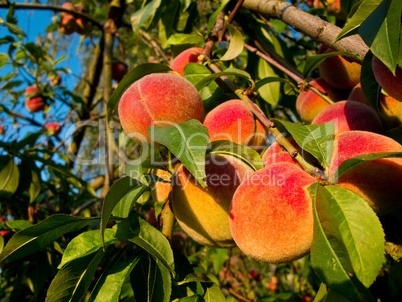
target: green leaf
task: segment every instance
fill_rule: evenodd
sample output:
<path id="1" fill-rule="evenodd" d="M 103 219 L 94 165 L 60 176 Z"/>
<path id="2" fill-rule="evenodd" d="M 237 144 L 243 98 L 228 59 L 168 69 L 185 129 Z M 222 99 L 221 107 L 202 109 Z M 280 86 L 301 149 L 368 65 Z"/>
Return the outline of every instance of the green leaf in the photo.
<path id="1" fill-rule="evenodd" d="M 138 256 L 133 259 L 122 259 L 122 257 L 118 257 L 117 261 L 112 260 L 112 263 L 108 267 L 103 273 L 96 284 L 95 288 L 93 290 L 89 299 L 89 302 L 118 302 L 122 287 L 125 281 L 130 274 L 133 269 L 137 264 L 140 259 L 140 256 Z"/>
<path id="2" fill-rule="evenodd" d="M 10 229 L 15 232 L 18 232 L 31 226 L 32 226 L 32 223 L 26 220 L 12 220 L 4 222 L 4 223 L 8 229 Z"/>
<path id="3" fill-rule="evenodd" d="M 326 58 L 339 55 L 344 56 L 352 56 L 352 54 L 347 52 L 331 52 L 327 53 L 311 56 L 307 58 L 303 71 L 303 75 L 305 79 L 306 78 L 311 74 L 309 73 L 313 72 Z"/>
<path id="4" fill-rule="evenodd" d="M 134 189 L 125 195 L 117 204 L 114 208 L 112 212 L 112 215 L 116 217 L 123 218 L 127 218 L 129 215 L 135 204 L 147 191 L 143 192 L 144 188 L 142 186 L 135 189 Z"/>
<path id="5" fill-rule="evenodd" d="M 397 0 L 384 0 L 370 15 L 361 25 L 359 29 L 359 34 L 370 48 L 371 52 L 377 57 L 393 72 L 395 72 L 399 54 L 399 47 L 401 26 L 402 2 Z"/>
<path id="6" fill-rule="evenodd" d="M 237 144 L 232 141 L 226 140 L 218 140 L 210 143 L 209 148 L 208 146 L 207 154 L 225 154 L 236 157 L 240 159 L 250 166 L 252 169 L 257 170 L 262 169 L 264 166 L 261 157 L 258 152 L 244 145 Z"/>
<path id="7" fill-rule="evenodd" d="M 350 300 L 331 289 L 328 289 L 324 283 L 321 283 L 321 285 L 314 299 L 314 302 L 350 302 Z"/>
<path id="8" fill-rule="evenodd" d="M 20 175 L 18 167 L 14 162 L 13 158 L 7 156 L 0 158 L 0 168 L 1 166 L 0 175 L 0 198 L 8 197 L 15 193 L 18 187 L 19 183 L 19 179 Z"/>
<path id="9" fill-rule="evenodd" d="M 85 257 L 74 260 L 61 269 L 51 283 L 47 294 L 45 302 L 63 302 L 80 301 L 84 298 L 93 278 L 99 264 L 104 255 L 104 251 L 100 250 L 94 255 L 91 254 Z"/>
<path id="10" fill-rule="evenodd" d="M 339 177 L 348 171 L 356 166 L 365 162 L 379 159 L 384 158 L 402 158 L 402 152 L 378 152 L 380 153 L 375 153 L 359 155 L 355 157 L 346 160 L 342 162 L 335 173 L 338 177 Z"/>
<path id="11" fill-rule="evenodd" d="M 268 64 L 264 59 L 258 59 L 258 78 L 263 79 L 258 83 L 261 83 L 255 89 L 260 95 L 264 101 L 275 106 L 277 105 L 279 101 L 281 96 L 280 91 L 280 82 L 276 80 L 272 81 L 268 80 L 273 78 L 278 79 L 278 76 L 270 64 Z"/>
<path id="12" fill-rule="evenodd" d="M 216 10 L 214 12 L 210 17 L 208 21 L 207 30 L 207 35 L 209 34 L 216 22 L 217 18 L 220 13 L 230 1 L 231 0 L 223 0 L 221 3 L 220 7 Z"/>
<path id="13" fill-rule="evenodd" d="M 0 261 L 9 262 L 14 261 L 43 249 L 49 244 L 57 239 L 61 236 L 66 233 L 77 231 L 99 219 L 97 218 L 80 218 L 62 214 L 56 214 L 49 217 L 37 224 L 16 233 L 9 241 L 0 255 Z"/>
<path id="14" fill-rule="evenodd" d="M 205 301 L 202 296 L 198 295 L 192 295 L 194 296 L 184 297 L 182 298 L 177 301 L 178 302 L 205 302 Z"/>
<path id="15" fill-rule="evenodd" d="M 102 247 L 102 242 L 98 230 L 92 230 L 80 234 L 72 239 L 67 246 L 65 250 L 61 261 L 58 267 L 59 270 L 68 263 L 76 259 L 84 257 L 90 254 L 94 253 Z M 111 229 L 105 229 L 105 246 L 115 243 L 120 241 L 114 237 L 114 231 Z"/>
<path id="16" fill-rule="evenodd" d="M 169 72 L 171 70 L 168 66 L 160 64 L 150 63 L 145 63 L 137 66 L 128 72 L 128 73 L 120 82 L 118 86 L 108 101 L 107 108 L 107 120 L 108 124 L 112 129 L 114 124 L 110 123 L 113 119 L 113 115 L 118 105 L 120 99 L 124 92 L 128 88 L 136 81 L 148 74 L 155 73 Z"/>
<path id="17" fill-rule="evenodd" d="M 114 183 L 107 193 L 103 204 L 101 216 L 100 233 L 102 242 L 104 242 L 104 234 L 106 227 L 108 221 L 115 207 L 124 196 L 131 191 L 135 189 L 137 191 L 138 197 L 145 191 L 147 187 L 136 180 L 127 176 L 120 179 Z"/>
<path id="18" fill-rule="evenodd" d="M 315 219 L 314 226 L 314 240 L 310 251 L 312 267 L 321 280 L 330 288 L 341 293 L 351 300 L 366 301 L 374 301 L 373 297 L 365 287 L 369 287 L 378 274 L 384 259 L 384 233 L 379 219 L 364 199 L 355 193 L 343 188 L 335 186 L 325 186 L 314 185 L 309 189 L 315 201 L 314 212 Z"/>
<path id="19" fill-rule="evenodd" d="M 150 258 L 149 272 L 148 279 L 148 301 L 153 302 L 151 301 L 158 302 L 169 302 L 172 290 L 172 282 L 170 273 L 168 269 L 163 265 L 161 263 L 158 259 L 154 260 Z"/>
<path id="20" fill-rule="evenodd" d="M 331 158 L 334 144 L 333 140 L 335 133 L 335 127 L 333 122 L 326 123 L 322 124 L 312 125 L 303 125 L 274 119 L 271 120 L 282 125 L 286 128 L 295 140 L 298 145 L 304 150 L 312 154 L 321 164 L 325 169 L 328 168 Z"/>
<path id="21" fill-rule="evenodd" d="M 227 260 L 229 254 L 228 249 L 218 248 L 216 248 L 213 255 L 212 261 L 214 270 L 216 275 L 218 275 L 222 267 Z"/>
<path id="22" fill-rule="evenodd" d="M 250 80 L 251 78 L 250 74 L 242 70 L 229 67 L 231 68 L 228 68 L 224 71 L 217 73 L 212 74 L 208 76 L 202 78 L 199 82 L 195 84 L 196 89 L 199 91 L 206 86 L 212 81 L 213 81 L 218 78 L 225 75 L 227 76 L 231 75 L 241 77 Z"/>
<path id="23" fill-rule="evenodd" d="M 203 179 L 206 177 L 205 170 L 205 157 L 209 139 L 208 130 L 202 123 L 197 120 L 192 120 L 182 123 L 169 126 L 151 126 L 147 129 L 152 140 L 167 147 L 180 162 L 181 162 L 203 187 L 206 185 Z"/>
<path id="24" fill-rule="evenodd" d="M 155 258 L 160 260 L 173 274 L 174 272 L 174 263 L 173 252 L 169 242 L 163 234 L 143 219 L 137 216 L 133 216 L 123 220 L 119 223 L 117 225 L 115 236 L 120 239 L 129 241 L 134 243 L 149 253 Z"/>
<path id="25" fill-rule="evenodd" d="M 217 284 L 213 283 L 214 284 L 209 284 L 203 283 L 206 287 L 205 292 L 203 297 L 205 302 L 219 302 L 226 301 L 225 297 L 222 292 L 220 288 Z"/>
<path id="26" fill-rule="evenodd" d="M 17 25 L 12 23 L 6 22 L 1 21 L 0 24 L 8 28 L 10 32 L 17 35 L 21 35 L 25 37 L 26 37 L 26 35 L 22 29 Z"/>
<path id="27" fill-rule="evenodd" d="M 32 181 L 29 188 L 30 202 L 31 203 L 37 198 L 40 193 L 41 189 L 41 184 L 40 180 L 41 180 L 37 171 L 33 170 L 31 170 L 32 177 Z"/>
<path id="28" fill-rule="evenodd" d="M 243 37 L 238 29 L 229 24 L 227 24 L 229 30 L 230 38 L 229 44 L 228 48 L 226 52 L 219 60 L 226 61 L 234 59 L 239 56 L 242 51 L 243 51 L 244 45 L 244 41 Z"/>
<path id="29" fill-rule="evenodd" d="M 338 35 L 334 41 L 335 42 L 348 35 L 353 33 L 369 16 L 378 6 L 383 0 L 363 0 L 359 6 L 351 19 L 349 19 L 347 23 L 342 30 Z"/>
<path id="30" fill-rule="evenodd" d="M 161 0 L 153 0 L 140 9 L 132 14 L 130 19 L 134 35 L 138 35 L 140 29 L 142 29 L 147 30 L 148 28 L 151 24 L 159 7 L 161 6 Z"/>
<path id="31" fill-rule="evenodd" d="M 204 39 L 201 36 L 193 34 L 172 34 L 167 41 L 168 44 L 173 45 L 191 44 L 202 45 L 200 44 L 204 43 Z"/>

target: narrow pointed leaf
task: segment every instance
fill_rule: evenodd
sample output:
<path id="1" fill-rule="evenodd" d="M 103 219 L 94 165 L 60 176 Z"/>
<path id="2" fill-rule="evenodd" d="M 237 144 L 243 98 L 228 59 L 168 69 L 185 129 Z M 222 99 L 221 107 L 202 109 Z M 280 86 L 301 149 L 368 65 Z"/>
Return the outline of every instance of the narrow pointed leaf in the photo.
<path id="1" fill-rule="evenodd" d="M 220 13 L 230 1 L 231 0 L 223 0 L 221 3 L 220 7 L 212 14 L 208 21 L 207 32 L 207 34 L 209 34 L 216 22 L 217 18 Z"/>
<path id="2" fill-rule="evenodd" d="M 322 124 L 312 125 L 304 125 L 287 122 L 275 119 L 271 120 L 277 123 L 282 124 L 295 140 L 298 145 L 304 150 L 312 154 L 321 163 L 324 168 L 328 168 L 331 157 L 334 143 L 333 144 L 333 140 L 335 133 L 335 127 L 333 122 L 326 123 Z"/>
<path id="3" fill-rule="evenodd" d="M 92 230 L 80 234 L 71 240 L 67 246 L 64 252 L 61 262 L 58 267 L 59 269 L 68 263 L 76 259 L 81 258 L 94 253 L 102 247 L 102 243 L 99 232 L 98 230 Z M 115 243 L 120 241 L 114 237 L 114 231 L 111 229 L 105 229 L 105 246 Z"/>
<path id="4" fill-rule="evenodd" d="M 220 288 L 217 284 L 213 283 L 212 285 L 207 285 L 206 288 L 205 293 L 203 297 L 205 302 L 221 302 L 226 300 L 226 299 L 222 292 Z"/>
<path id="5" fill-rule="evenodd" d="M 150 136 L 154 141 L 167 147 L 180 162 L 181 162 L 203 187 L 205 187 L 205 183 L 203 179 L 206 177 L 205 170 L 205 158 L 209 137 L 207 128 L 198 121 L 196 120 L 191 120 L 186 122 L 169 126 L 154 126 L 149 127 Z"/>
<path id="6" fill-rule="evenodd" d="M 225 61 L 234 59 L 240 55 L 240 54 L 243 50 L 244 45 L 244 41 L 243 37 L 238 29 L 229 24 L 227 24 L 229 31 L 230 37 L 229 46 L 226 52 L 220 59 L 220 60 Z"/>
<path id="7" fill-rule="evenodd" d="M 68 264 L 58 272 L 50 285 L 45 302 L 66 302 L 81 301 L 84 297 L 91 283 L 99 263 L 103 257 L 104 253 L 101 249 L 94 255 L 89 255 L 85 257 L 74 260 Z"/>
<path id="8" fill-rule="evenodd" d="M 64 234 L 67 233 L 80 230 L 99 219 L 97 218 L 80 218 L 62 214 L 55 214 L 37 224 L 27 228 L 15 234 L 10 240 L 0 255 L 0 261 L 8 262 L 13 261 L 34 253 L 45 248 L 49 244 L 57 239 Z"/>
<path id="9" fill-rule="evenodd" d="M 108 221 L 115 207 L 122 198 L 128 193 L 133 190 L 137 190 L 137 196 L 140 197 L 142 193 L 146 190 L 146 186 L 134 179 L 127 176 L 120 179 L 112 185 L 105 198 L 102 209 L 101 218 L 101 225 L 100 229 L 101 239 L 104 243 L 104 234 L 106 227 Z"/>
<path id="10" fill-rule="evenodd" d="M 168 269 L 163 265 L 161 263 L 158 259 L 154 260 L 150 259 L 149 273 L 148 278 L 148 290 L 149 294 L 148 297 L 148 301 L 153 302 L 169 302 L 172 290 L 172 282 L 170 273 Z"/>
<path id="11" fill-rule="evenodd" d="M 141 218 L 137 216 L 133 216 L 123 220 L 117 226 L 115 236 L 120 239 L 129 241 L 134 243 L 162 262 L 173 274 L 174 272 L 174 261 L 173 252 L 169 242 L 165 236 L 158 230 Z"/>
<path id="12" fill-rule="evenodd" d="M 20 175 L 19 170 L 17 165 L 15 164 L 13 159 L 9 157 L 4 157 L 6 158 L 2 158 L 2 163 L 4 162 L 6 163 L 1 165 L 0 176 L 0 197 L 8 197 L 15 193 L 18 187 L 19 183 L 19 177 Z"/>
<path id="13" fill-rule="evenodd" d="M 140 256 L 138 256 L 133 259 L 128 259 L 124 260 L 120 258 L 118 259 L 119 261 L 110 265 L 102 275 L 98 281 L 95 287 L 90 296 L 89 302 L 118 302 L 122 287 L 125 281 L 130 274 L 133 269 L 137 264 L 140 259 Z"/>
<path id="14" fill-rule="evenodd" d="M 198 91 L 199 91 L 206 86 L 212 81 L 213 81 L 218 78 L 225 75 L 228 76 L 236 76 L 244 78 L 248 80 L 252 79 L 251 78 L 250 74 L 242 70 L 234 68 L 228 68 L 224 70 L 224 71 L 210 75 L 205 77 L 197 83 L 195 85 Z"/>

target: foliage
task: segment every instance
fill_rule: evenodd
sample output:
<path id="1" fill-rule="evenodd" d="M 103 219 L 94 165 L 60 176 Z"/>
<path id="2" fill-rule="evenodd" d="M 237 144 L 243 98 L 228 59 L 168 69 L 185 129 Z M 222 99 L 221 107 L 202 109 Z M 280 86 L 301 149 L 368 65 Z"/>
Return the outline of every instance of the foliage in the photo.
<path id="1" fill-rule="evenodd" d="M 141 145 L 126 136 L 119 123 L 117 108 L 121 96 L 132 83 L 149 73 L 170 72 L 169 63 L 181 51 L 192 46 L 202 46 L 205 51 L 203 64 L 189 63 L 183 74 L 200 92 L 206 113 L 225 101 L 235 98 L 251 99 L 285 136 L 290 137 L 314 158 L 314 164 L 324 169 L 322 177 L 326 180 L 334 144 L 335 128 L 333 123 L 321 125 L 302 125 L 294 104 L 306 81 L 317 77 L 317 66 L 328 56 L 348 54 L 356 60 L 363 59 L 361 80 L 363 91 L 369 102 L 378 110 L 380 89 L 371 70 L 371 55 L 379 57 L 391 71 L 402 66 L 401 24 L 402 2 L 394 0 L 341 1 L 343 13 L 335 15 L 325 9 L 309 7 L 304 0 L 286 1 L 341 28 L 337 41 L 358 33 L 369 48 L 364 59 L 344 51 L 323 55 L 318 54 L 319 43 L 280 20 L 244 8 L 237 10 L 234 1 L 157 0 L 139 1 L 83 1 L 90 30 L 85 35 L 63 35 L 58 29 L 61 17 L 59 1 L 50 1 L 42 7 L 54 13 L 45 32 L 33 37 L 20 26 L 22 6 L 18 3 L 0 4 L 0 11 L 6 15 L 0 21 L 0 128 L 0 301 L 314 301 L 355 301 L 396 300 L 402 298 L 401 236 L 401 209 L 379 218 L 361 196 L 323 181 L 308 188 L 314 200 L 314 241 L 309 255 L 289 263 L 275 264 L 262 263 L 247 257 L 238 248 L 228 249 L 201 246 L 186 235 L 177 224 L 168 232 L 169 200 L 153 200 L 152 189 L 160 180 L 153 176 L 152 169 L 163 169 L 174 175 L 176 162 L 181 162 L 194 176 L 199 184 L 205 187 L 205 154 L 225 154 L 239 158 L 255 171 L 263 167 L 260 153 L 248 147 L 225 141 L 209 142 L 208 129 L 196 120 L 168 126 L 151 126 L 148 130 L 154 142 Z M 47 104 L 43 112 L 29 113 L 24 106 L 26 88 L 34 84 Z M 343 163 L 337 171 L 339 175 L 364 162 L 386 157 L 401 158 L 401 153 L 391 152 L 358 156 Z M 130 70 L 119 83 L 111 78 L 113 58 L 125 63 Z M 51 121 L 58 121 L 63 131 L 53 136 L 44 126 Z M 223 36 L 222 15 L 234 17 Z M 69 59 L 79 61 L 81 72 L 69 67 Z M 31 23 L 45 22 L 32 13 Z M 62 82 L 55 85 L 52 79 L 61 75 Z M 80 44 L 71 50 L 70 43 L 78 39 Z M 32 4 L 30 10 L 35 11 L 41 4 Z M 322 1 L 325 8 L 332 1 Z"/>

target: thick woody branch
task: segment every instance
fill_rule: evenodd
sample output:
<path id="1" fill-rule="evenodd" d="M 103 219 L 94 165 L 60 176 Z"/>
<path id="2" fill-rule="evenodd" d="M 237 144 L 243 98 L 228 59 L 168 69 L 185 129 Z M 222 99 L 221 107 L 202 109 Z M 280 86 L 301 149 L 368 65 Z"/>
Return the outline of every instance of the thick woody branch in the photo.
<path id="1" fill-rule="evenodd" d="M 75 17 L 79 17 L 90 22 L 91 22 L 91 24 L 97 27 L 101 30 L 103 30 L 103 26 L 99 22 L 92 18 L 88 15 L 84 13 L 74 10 L 67 9 L 60 6 L 54 5 L 31 4 L 27 3 L 21 3 L 11 4 L 11 3 L 7 1 L 6 3 L 0 3 L 0 8 L 8 8 L 12 5 L 13 5 L 15 9 L 19 9 L 40 10 L 49 10 L 57 12 L 67 12 L 75 16 Z"/>
<path id="2" fill-rule="evenodd" d="M 333 42 L 342 29 L 317 17 L 297 8 L 291 4 L 280 0 L 245 0 L 242 7 L 251 11 L 270 17 L 276 18 L 281 20 L 296 30 L 307 35 L 316 41 L 325 45 L 337 51 L 344 51 L 359 55 L 363 59 L 369 49 L 360 36 L 355 35 L 341 39 L 335 43 Z"/>

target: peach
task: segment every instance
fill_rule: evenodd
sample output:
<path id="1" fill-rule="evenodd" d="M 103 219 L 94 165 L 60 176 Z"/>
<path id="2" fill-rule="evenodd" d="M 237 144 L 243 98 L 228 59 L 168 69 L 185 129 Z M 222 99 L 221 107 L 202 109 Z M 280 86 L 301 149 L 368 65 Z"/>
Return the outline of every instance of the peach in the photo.
<path id="1" fill-rule="evenodd" d="M 160 201 L 166 201 L 168 198 L 169 194 L 171 190 L 171 179 L 172 175 L 168 171 L 161 169 L 152 169 L 150 174 L 152 175 L 154 182 L 154 184 L 150 186 L 151 195 L 153 199 L 153 201 L 157 202 Z"/>
<path id="2" fill-rule="evenodd" d="M 89 33 L 89 22 L 81 17 L 77 17 L 76 21 L 77 25 L 77 26 L 76 30 L 78 34 L 85 35 Z M 79 12 L 86 13 L 85 7 L 81 4 L 78 4 L 74 6 L 75 10 Z"/>
<path id="3" fill-rule="evenodd" d="M 324 109 L 316 116 L 312 122 L 312 124 L 320 124 L 334 121 L 336 134 L 346 131 L 359 130 L 369 131 L 379 133 L 383 133 L 383 130 L 381 120 L 373 109 L 367 105 L 358 102 L 348 101 L 340 101 L 329 106 Z"/>
<path id="4" fill-rule="evenodd" d="M 302 168 L 296 160 L 284 149 L 280 146 L 278 142 L 274 142 L 266 151 L 263 155 L 262 157 L 262 161 L 263 161 L 265 167 L 275 163 L 284 162 L 286 162 L 294 164 L 301 168 Z"/>
<path id="5" fill-rule="evenodd" d="M 125 64 L 119 61 L 114 61 L 112 64 L 112 77 L 116 82 L 120 82 L 126 74 L 127 72 L 127 68 Z"/>
<path id="6" fill-rule="evenodd" d="M 60 123 L 55 122 L 51 122 L 47 124 L 46 123 L 45 128 L 49 131 L 50 135 L 56 136 L 61 132 L 61 128 L 59 124 Z"/>
<path id="7" fill-rule="evenodd" d="M 272 263 L 280 263 L 295 260 L 307 254 L 310 250 L 313 239 L 313 201 L 308 189 L 317 180 L 295 165 L 287 162 L 273 164 L 253 173 L 238 187 L 233 197 L 230 209 L 230 228 L 234 239 L 237 245 L 243 253 L 257 260 Z"/>
<path id="8" fill-rule="evenodd" d="M 4 125 L 0 125 L 0 135 L 4 135 L 5 131 L 5 129 Z"/>
<path id="9" fill-rule="evenodd" d="M 182 76 L 184 75 L 184 70 L 185 66 L 189 63 L 202 63 L 198 60 L 198 56 L 203 52 L 203 48 L 199 47 L 194 47 L 187 49 L 182 52 L 177 56 L 174 58 L 170 65 L 170 68 Z"/>
<path id="10" fill-rule="evenodd" d="M 34 86 L 30 86 L 26 88 L 25 92 L 26 102 L 25 100 L 25 105 L 27 109 L 30 113 L 34 113 L 36 112 L 43 111 L 45 107 L 45 102 L 44 98 L 40 94 L 40 89 Z"/>
<path id="11" fill-rule="evenodd" d="M 383 115 L 385 119 L 385 123 L 387 128 L 390 128 L 395 127 L 401 124 L 402 124 L 402 99 L 398 100 L 394 98 L 389 95 L 385 96 L 386 95 L 381 95 L 380 100 L 380 106 L 379 104 L 380 111 Z"/>
<path id="12" fill-rule="evenodd" d="M 347 100 L 354 101 L 367 105 L 371 107 L 371 105 L 367 100 L 362 90 L 361 84 L 360 82 L 355 86 L 353 87 L 349 94 L 347 98 Z"/>
<path id="13" fill-rule="evenodd" d="M 307 123 L 311 123 L 315 116 L 330 104 L 314 92 L 309 89 L 300 93 L 296 101 L 296 109 L 301 118 L 303 122 Z M 311 81 L 309 84 L 316 88 L 321 92 L 327 94 L 330 99 L 334 101 L 337 101 L 341 99 L 339 92 L 333 88 L 324 80 L 320 78 L 316 80 Z"/>
<path id="14" fill-rule="evenodd" d="M 70 35 L 76 31 L 77 27 L 77 25 L 75 17 L 69 14 L 67 14 L 62 17 L 59 24 L 59 31 L 64 34 L 66 35 Z"/>
<path id="15" fill-rule="evenodd" d="M 390 138 L 386 136 L 371 132 L 363 131 L 348 131 L 336 135 L 334 143 L 334 150 L 329 167 L 329 180 L 337 185 L 348 189 L 356 193 L 365 199 L 378 215 L 382 215 L 390 212 L 399 207 L 402 202 L 402 187 L 400 181 L 402 178 L 402 158 L 383 158 L 371 161 L 365 162 L 352 168 L 338 178 L 335 172 L 342 162 L 353 157 L 360 155 L 382 152 L 402 152 L 402 145 Z"/>
<path id="16" fill-rule="evenodd" d="M 64 2 L 61 6 L 61 7 L 66 9 L 75 10 L 75 7 L 73 3 L 69 2 Z M 62 11 L 60 14 L 62 16 L 69 15 L 73 15 L 67 12 Z"/>
<path id="17" fill-rule="evenodd" d="M 253 114 L 241 100 L 234 99 L 225 102 L 219 105 L 209 112 L 205 117 L 204 124 L 208 129 L 210 141 L 223 140 L 229 140 L 239 144 L 248 145 L 251 147 L 256 148 L 265 145 L 266 139 L 268 135 L 265 128 L 260 121 L 256 120 Z"/>
<path id="18" fill-rule="evenodd" d="M 194 240 L 200 244 L 209 246 L 220 247 L 231 247 L 235 246 L 231 233 L 229 225 L 229 209 L 233 194 L 244 178 L 252 174 L 253 170 L 245 163 L 241 159 L 228 155 L 219 155 L 215 154 L 206 156 L 206 189 L 202 188 L 192 175 L 180 163 L 178 166 L 172 192 L 172 208 L 178 222 L 182 229 Z"/>
<path id="19" fill-rule="evenodd" d="M 133 138 L 140 141 L 151 141 L 148 132 L 148 127 L 152 125 L 164 125 L 184 122 L 192 119 L 201 120 L 203 113 L 203 102 L 197 90 L 189 81 L 182 77 L 171 73 L 156 73 L 147 75 L 135 82 L 125 91 L 120 100 L 118 107 L 118 111 L 122 127 L 127 134 Z"/>
<path id="20" fill-rule="evenodd" d="M 319 66 L 319 71 L 320 75 L 327 83 L 336 88 L 345 90 L 353 88 L 360 80 L 361 65 L 355 62 L 350 62 L 345 59 L 342 56 L 338 55 L 337 56 L 327 57 Z M 329 53 L 334 51 L 332 49 L 328 49 L 323 52 L 324 54 Z"/>
<path id="21" fill-rule="evenodd" d="M 386 93 L 397 100 L 402 101 L 402 68 L 399 66 L 396 67 L 395 75 L 391 72 L 385 64 L 380 61 L 377 57 L 373 56 L 372 61 L 372 67 L 375 78 L 378 83 Z"/>
<path id="22" fill-rule="evenodd" d="M 59 74 L 52 74 L 50 77 L 50 86 L 53 87 L 60 85 L 62 81 L 61 75 Z"/>

